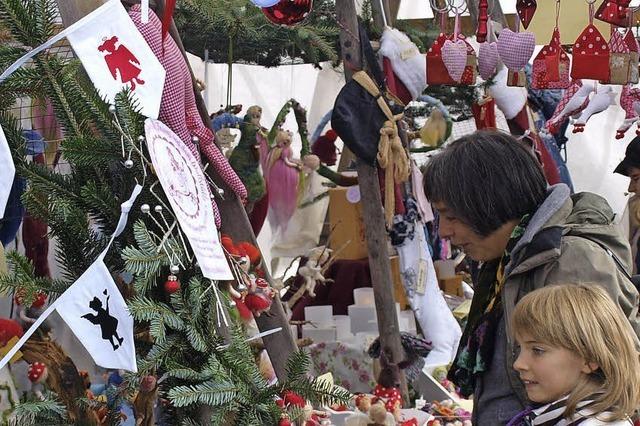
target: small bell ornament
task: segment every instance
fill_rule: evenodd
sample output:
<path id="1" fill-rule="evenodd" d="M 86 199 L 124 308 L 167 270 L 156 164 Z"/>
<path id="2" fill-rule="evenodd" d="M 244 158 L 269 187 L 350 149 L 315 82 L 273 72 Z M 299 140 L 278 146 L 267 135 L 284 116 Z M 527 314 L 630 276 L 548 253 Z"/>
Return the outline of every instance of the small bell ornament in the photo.
<path id="1" fill-rule="evenodd" d="M 167 294 L 172 294 L 180 290 L 181 286 L 179 281 L 177 277 L 174 275 L 169 275 L 164 285 L 164 289 Z"/>
<path id="2" fill-rule="evenodd" d="M 289 26 L 293 26 L 303 21 L 312 10 L 313 2 L 312 0 L 281 0 L 276 4 L 269 7 L 263 7 L 262 11 L 269 21 L 277 25 Z"/>

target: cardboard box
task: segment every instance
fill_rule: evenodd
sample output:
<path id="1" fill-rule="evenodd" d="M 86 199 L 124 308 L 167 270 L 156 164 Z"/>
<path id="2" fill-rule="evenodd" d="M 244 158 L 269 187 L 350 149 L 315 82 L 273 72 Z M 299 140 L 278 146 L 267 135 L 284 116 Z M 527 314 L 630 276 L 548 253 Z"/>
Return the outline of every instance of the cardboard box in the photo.
<path id="1" fill-rule="evenodd" d="M 362 207 L 358 197 L 353 197 L 353 193 L 357 191 L 349 188 L 334 188 L 329 190 L 329 220 L 331 228 L 333 231 L 330 238 L 330 248 L 335 251 L 341 249 L 336 255 L 336 259 L 345 259 L 352 260 L 363 259 L 368 256 L 363 220 L 362 219 Z M 349 199 L 347 199 L 347 192 L 350 191 Z M 357 202 L 351 202 L 357 199 Z"/>
<path id="2" fill-rule="evenodd" d="M 443 278 L 438 280 L 441 290 L 448 294 L 455 296 L 464 297 L 463 289 L 462 287 L 463 275 L 455 275 L 457 276 L 447 278 Z"/>

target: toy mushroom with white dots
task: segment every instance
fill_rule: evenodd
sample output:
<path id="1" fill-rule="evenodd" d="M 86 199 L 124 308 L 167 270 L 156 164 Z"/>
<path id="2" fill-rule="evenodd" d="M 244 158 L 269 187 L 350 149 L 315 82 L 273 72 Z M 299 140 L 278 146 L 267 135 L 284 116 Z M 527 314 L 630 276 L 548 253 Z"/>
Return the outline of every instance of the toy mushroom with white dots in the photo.
<path id="1" fill-rule="evenodd" d="M 43 383 L 47 380 L 48 376 L 48 370 L 45 364 L 41 362 L 35 362 L 31 364 L 30 363 L 27 373 L 29 379 L 32 383 L 32 390 L 35 394 L 41 401 L 45 399 L 42 393 Z"/>

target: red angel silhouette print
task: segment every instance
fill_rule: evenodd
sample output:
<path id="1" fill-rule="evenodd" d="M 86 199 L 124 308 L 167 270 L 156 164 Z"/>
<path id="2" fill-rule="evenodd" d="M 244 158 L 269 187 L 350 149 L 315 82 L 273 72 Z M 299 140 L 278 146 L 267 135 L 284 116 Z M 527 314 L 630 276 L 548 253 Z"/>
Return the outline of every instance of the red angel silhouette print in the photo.
<path id="1" fill-rule="evenodd" d="M 106 63 L 113 78 L 117 80 L 117 74 L 119 73 L 122 84 L 131 83 L 131 91 L 135 90 L 137 84 L 143 85 L 145 81 L 139 78 L 141 72 L 140 63 L 127 47 L 119 43 L 117 36 L 113 36 L 109 39 L 104 39 L 103 43 L 97 48 L 101 52 L 108 52 L 104 57 Z"/>

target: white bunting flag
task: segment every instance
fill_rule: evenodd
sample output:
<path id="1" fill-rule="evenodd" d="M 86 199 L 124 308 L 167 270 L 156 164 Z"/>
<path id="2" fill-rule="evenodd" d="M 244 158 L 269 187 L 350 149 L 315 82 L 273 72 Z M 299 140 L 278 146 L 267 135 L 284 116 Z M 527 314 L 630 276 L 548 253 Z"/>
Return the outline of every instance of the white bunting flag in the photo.
<path id="1" fill-rule="evenodd" d="M 158 118 L 165 77 L 164 69 L 128 15 L 120 0 L 111 0 L 79 21 L 79 27 L 67 35 L 72 47 L 98 91 L 113 105 L 115 95 L 126 87 L 130 88 L 135 98 L 139 103 L 143 116 Z"/>
<path id="2" fill-rule="evenodd" d="M 125 228 L 129 212 L 142 189 L 141 185 L 136 185 L 129 199 L 121 205 L 121 217 L 108 245 L 93 264 L 86 270 L 76 282 L 45 310 L 12 348 L 0 361 L 0 369 L 4 367 L 20 348 L 55 309 L 73 332 L 91 356 L 96 364 L 104 368 L 119 369 L 137 372 L 133 334 L 133 319 L 128 311 L 127 306 L 103 260 L 113 241 Z"/>
<path id="3" fill-rule="evenodd" d="M 122 369 L 135 372 L 137 371 L 133 338 L 133 319 L 127 309 L 126 303 L 119 291 L 109 271 L 100 256 L 66 292 L 56 301 L 57 311 L 92 357 L 95 363 L 101 367 L 113 369 Z"/>
<path id="4" fill-rule="evenodd" d="M 15 172 L 15 168 L 7 141 L 1 126 L 0 127 L 0 218 L 3 218 L 6 205 L 11 190 Z"/>
<path id="5" fill-rule="evenodd" d="M 200 163 L 177 135 L 161 122 L 157 120 L 147 119 L 145 123 L 145 130 L 148 149 L 153 163 L 154 169 L 182 229 L 190 242 L 203 274 L 206 278 L 214 280 L 229 280 L 234 278 L 225 257 L 218 236 L 208 184 Z"/>

